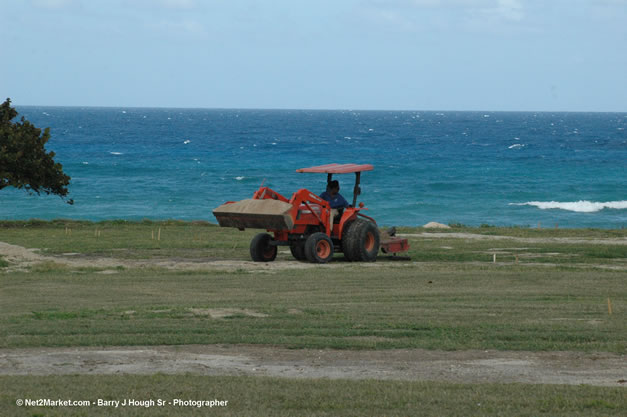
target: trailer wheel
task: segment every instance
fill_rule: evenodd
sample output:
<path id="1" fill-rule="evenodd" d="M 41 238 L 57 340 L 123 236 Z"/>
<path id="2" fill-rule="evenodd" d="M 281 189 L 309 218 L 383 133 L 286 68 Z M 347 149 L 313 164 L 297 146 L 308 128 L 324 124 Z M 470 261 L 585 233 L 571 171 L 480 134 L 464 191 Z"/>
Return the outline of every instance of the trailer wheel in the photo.
<path id="1" fill-rule="evenodd" d="M 333 241 L 324 233 L 318 232 L 308 237 L 305 243 L 304 250 L 305 255 L 308 261 L 315 263 L 326 263 L 332 260 L 334 251 Z"/>
<path id="2" fill-rule="evenodd" d="M 252 239 L 250 247 L 250 253 L 253 261 L 258 262 L 270 262 L 275 260 L 277 253 L 277 246 L 271 245 L 270 242 L 272 240 L 272 236 L 266 233 L 259 233 Z"/>
<path id="3" fill-rule="evenodd" d="M 298 242 L 290 242 L 290 250 L 294 258 L 300 261 L 306 260 L 306 258 L 304 250 L 304 242 L 300 241 Z"/>
<path id="4" fill-rule="evenodd" d="M 380 246 L 380 235 L 378 229 L 375 224 L 369 221 L 361 219 L 356 219 L 350 226 L 343 240 L 343 248 L 345 248 L 345 256 L 350 261 L 375 262 Z"/>

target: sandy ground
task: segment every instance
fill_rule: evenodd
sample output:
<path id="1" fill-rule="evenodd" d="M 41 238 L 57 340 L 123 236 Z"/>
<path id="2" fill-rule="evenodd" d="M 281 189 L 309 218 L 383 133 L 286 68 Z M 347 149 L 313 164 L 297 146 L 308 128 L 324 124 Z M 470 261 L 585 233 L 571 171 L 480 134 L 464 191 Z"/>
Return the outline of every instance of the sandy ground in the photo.
<path id="1" fill-rule="evenodd" d="M 247 375 L 298 378 L 365 379 L 425 381 L 440 381 L 460 383 L 584 384 L 602 386 L 626 386 L 627 366 L 624 356 L 607 353 L 588 354 L 575 352 L 430 351 L 420 350 L 355 351 L 337 350 L 294 350 L 276 347 L 237 345 L 188 345 L 172 346 L 85 348 L 48 348 L 0 350 L 0 375 L 118 374 L 176 374 L 187 373 L 203 375 Z"/>

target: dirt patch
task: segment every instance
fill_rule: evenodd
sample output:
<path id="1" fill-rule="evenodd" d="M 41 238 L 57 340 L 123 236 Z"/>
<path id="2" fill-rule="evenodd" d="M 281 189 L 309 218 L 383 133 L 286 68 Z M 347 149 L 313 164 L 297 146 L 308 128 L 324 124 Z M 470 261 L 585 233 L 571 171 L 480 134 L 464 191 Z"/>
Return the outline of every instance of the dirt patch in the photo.
<path id="1" fill-rule="evenodd" d="M 48 261 L 47 258 L 37 253 L 37 249 L 27 249 L 23 247 L 2 242 L 0 242 L 0 254 L 8 263 L 14 267 L 17 263 L 22 268 L 28 267 L 38 263 Z"/>
<path id="2" fill-rule="evenodd" d="M 296 378 L 326 378 L 431 381 L 442 381 L 462 383 L 587 384 L 601 386 L 621 386 L 627 377 L 627 365 L 624 356 L 607 353 L 479 351 L 458 351 L 454 352 L 419 350 L 356 351 L 336 350 L 299 350 L 262 346 L 220 345 L 79 348 L 0 349 L 0 375 L 114 374 L 153 374 L 157 373 L 174 374 L 188 373 L 204 375 L 253 375 Z"/>
<path id="3" fill-rule="evenodd" d="M 450 233 L 430 232 L 423 232 L 425 233 L 401 234 L 397 235 L 400 237 L 425 238 L 454 238 L 478 240 L 502 240 L 506 239 L 534 244 L 535 243 L 554 243 L 577 244 L 592 244 L 623 245 L 627 245 L 627 238 L 581 239 L 583 238 L 530 238 L 496 235 L 486 235 L 467 233 L 460 233 L 454 232 Z"/>
<path id="4" fill-rule="evenodd" d="M 243 315 L 253 317 L 269 317 L 269 315 L 251 310 L 247 309 L 231 308 L 217 308 L 209 309 L 191 308 L 187 309 L 194 315 L 199 316 L 209 316 L 214 319 L 226 318 L 239 315 Z"/>

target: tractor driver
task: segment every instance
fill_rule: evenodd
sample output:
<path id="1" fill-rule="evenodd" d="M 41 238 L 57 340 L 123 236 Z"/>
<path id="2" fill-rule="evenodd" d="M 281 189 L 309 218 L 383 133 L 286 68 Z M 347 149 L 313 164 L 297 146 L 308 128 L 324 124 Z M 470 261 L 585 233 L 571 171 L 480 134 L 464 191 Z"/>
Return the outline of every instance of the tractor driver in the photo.
<path id="1" fill-rule="evenodd" d="M 327 185 L 326 191 L 319 195 L 321 198 L 329 202 L 332 209 L 341 209 L 345 208 L 349 206 L 349 204 L 339 192 L 340 187 L 338 180 L 331 180 Z"/>
<path id="2" fill-rule="evenodd" d="M 330 203 L 331 211 L 330 221 L 331 227 L 331 231 L 333 228 L 333 219 L 339 214 L 341 210 L 349 206 L 349 204 L 339 192 L 340 187 L 338 180 L 333 180 L 328 182 L 326 191 L 319 196 Z"/>

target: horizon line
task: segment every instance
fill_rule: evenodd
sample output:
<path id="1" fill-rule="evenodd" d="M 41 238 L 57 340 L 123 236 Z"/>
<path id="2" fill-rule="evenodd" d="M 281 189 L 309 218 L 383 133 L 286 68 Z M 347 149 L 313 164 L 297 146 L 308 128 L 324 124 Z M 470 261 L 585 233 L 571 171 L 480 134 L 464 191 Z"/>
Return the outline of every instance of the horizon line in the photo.
<path id="1" fill-rule="evenodd" d="M 432 113 L 444 112 L 509 113 L 619 113 L 617 114 L 627 113 L 627 111 L 587 110 L 487 110 L 483 109 L 475 110 L 462 110 L 458 109 L 450 110 L 436 109 L 432 110 L 426 109 L 374 109 L 352 108 L 299 108 L 277 107 L 200 107 L 138 106 L 134 105 L 128 106 L 94 105 L 56 105 L 22 104 L 18 105 L 11 101 L 12 106 L 17 107 L 34 107 L 79 108 L 110 109 L 153 109 L 176 110 L 226 110 L 233 111 L 237 110 L 252 111 L 335 111 L 362 112 L 434 112 Z"/>

